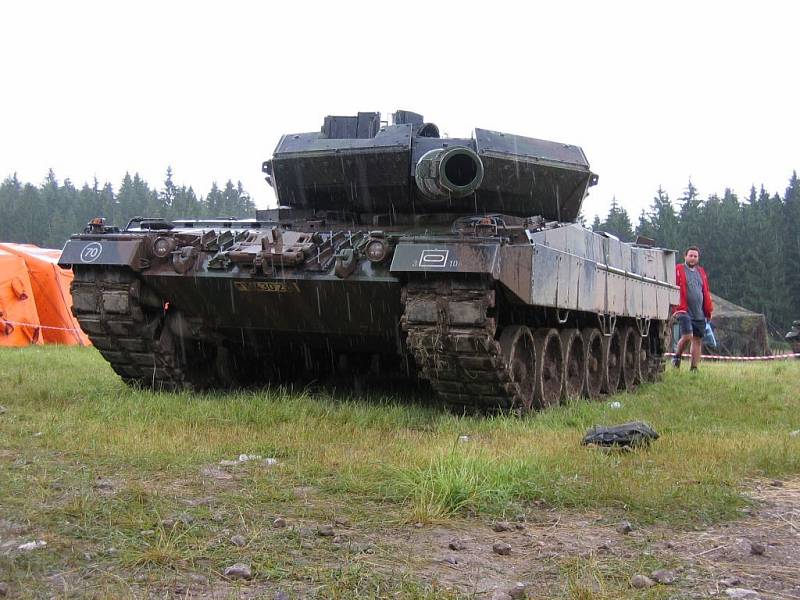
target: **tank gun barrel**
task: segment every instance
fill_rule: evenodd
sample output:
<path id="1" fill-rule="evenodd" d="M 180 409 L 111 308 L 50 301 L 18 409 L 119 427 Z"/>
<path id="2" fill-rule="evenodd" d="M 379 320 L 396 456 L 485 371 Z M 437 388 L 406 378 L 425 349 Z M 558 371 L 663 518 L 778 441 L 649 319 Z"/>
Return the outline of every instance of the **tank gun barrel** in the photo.
<path id="1" fill-rule="evenodd" d="M 456 146 L 445 148 L 433 149 L 425 153 L 416 164 L 414 177 L 417 186 L 424 195 L 431 199 L 444 198 L 463 198 L 475 192 L 482 182 L 484 173 L 483 163 L 477 153 L 465 146 Z"/>

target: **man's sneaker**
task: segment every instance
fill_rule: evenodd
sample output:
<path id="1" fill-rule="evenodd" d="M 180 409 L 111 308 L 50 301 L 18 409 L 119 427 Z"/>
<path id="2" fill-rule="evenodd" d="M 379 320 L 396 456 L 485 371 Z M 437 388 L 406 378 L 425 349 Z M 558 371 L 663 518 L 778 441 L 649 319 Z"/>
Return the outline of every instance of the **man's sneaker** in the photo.
<path id="1" fill-rule="evenodd" d="M 677 355 L 672 358 L 672 366 L 675 368 L 680 368 L 681 362 L 681 357 Z"/>

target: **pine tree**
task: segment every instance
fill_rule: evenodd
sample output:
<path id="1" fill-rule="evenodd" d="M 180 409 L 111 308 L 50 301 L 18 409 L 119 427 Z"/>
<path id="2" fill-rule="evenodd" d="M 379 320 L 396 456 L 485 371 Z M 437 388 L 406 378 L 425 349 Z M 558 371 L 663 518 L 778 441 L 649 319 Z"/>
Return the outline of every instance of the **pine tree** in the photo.
<path id="1" fill-rule="evenodd" d="M 618 204 L 615 197 L 613 197 L 606 220 L 601 225 L 602 230 L 615 236 L 624 241 L 628 242 L 633 241 L 634 235 L 631 222 L 629 217 L 627 211 Z"/>
<path id="2" fill-rule="evenodd" d="M 693 184 L 690 179 L 679 201 L 680 205 L 679 217 L 678 240 L 685 242 L 679 250 L 683 251 L 687 245 L 696 245 L 700 247 L 702 254 L 703 246 L 704 233 L 701 222 L 701 209 L 702 203 L 697 189 Z"/>
<path id="3" fill-rule="evenodd" d="M 224 198 L 215 180 L 210 190 L 204 201 L 206 208 L 206 214 L 211 217 L 219 217 L 223 215 L 224 205 L 223 207 Z"/>
<path id="4" fill-rule="evenodd" d="M 781 231 L 783 239 L 783 262 L 782 266 L 784 285 L 784 293 L 786 300 L 781 324 L 787 331 L 792 320 L 800 319 L 800 181 L 795 170 L 791 177 L 784 196 L 784 202 L 782 208 L 782 224 Z"/>
<path id="5" fill-rule="evenodd" d="M 649 217 L 649 226 L 648 231 L 652 233 L 651 237 L 656 240 L 657 244 L 662 247 L 667 248 L 678 249 L 679 244 L 678 235 L 678 219 L 668 194 L 659 186 L 650 208 Z"/>
<path id="6" fill-rule="evenodd" d="M 172 214 L 177 192 L 177 189 L 173 181 L 173 171 L 171 166 L 167 166 L 166 175 L 164 183 L 164 187 L 159 193 L 159 199 L 161 203 L 160 217 L 169 218 Z"/>

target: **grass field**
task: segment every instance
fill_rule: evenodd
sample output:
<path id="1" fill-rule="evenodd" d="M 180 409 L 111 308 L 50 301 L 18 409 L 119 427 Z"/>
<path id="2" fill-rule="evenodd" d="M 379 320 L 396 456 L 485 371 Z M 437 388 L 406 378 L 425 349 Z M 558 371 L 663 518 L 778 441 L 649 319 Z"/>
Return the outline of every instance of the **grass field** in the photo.
<path id="1" fill-rule="evenodd" d="M 667 372 L 664 382 L 612 398 L 623 404 L 576 402 L 529 417 L 462 418 L 404 398 L 362 398 L 276 389 L 225 395 L 158 394 L 126 388 L 94 349 L 31 348 L 0 351 L 0 504 L 0 578 L 14 594 L 33 597 L 55 593 L 119 597 L 191 593 L 195 584 L 221 597 L 255 597 L 284 589 L 290 597 L 470 597 L 464 586 L 447 586 L 415 570 L 414 550 L 404 556 L 394 542 L 418 531 L 465 527 L 522 514 L 533 520 L 548 511 L 590 515 L 608 525 L 627 518 L 638 527 L 688 531 L 741 517 L 751 500 L 745 493 L 753 479 L 790 478 L 800 472 L 800 438 L 789 434 L 800 427 L 800 362 L 735 365 L 704 364 L 700 374 Z M 562 583 L 547 593 L 571 597 L 614 597 L 638 561 L 601 568 L 587 560 L 559 563 Z M 647 421 L 663 436 L 648 449 L 627 453 L 608 453 L 580 446 L 581 436 L 594 423 L 612 424 L 634 419 Z M 226 565 L 243 561 L 252 566 L 254 581 L 239 583 L 221 575 Z M 7 541 L 45 540 L 48 547 L 23 553 L 1 546 Z M 603 584 L 587 591 L 575 584 L 590 567 Z M 329 541 L 308 530 L 339 519 L 334 539 Z M 242 454 L 262 456 L 261 460 L 219 465 Z M 241 534 L 247 543 L 238 547 L 227 540 L 233 534 Z M 273 528 L 276 516 L 285 517 L 290 527 Z M 642 596 L 661 597 L 655 587 Z"/>

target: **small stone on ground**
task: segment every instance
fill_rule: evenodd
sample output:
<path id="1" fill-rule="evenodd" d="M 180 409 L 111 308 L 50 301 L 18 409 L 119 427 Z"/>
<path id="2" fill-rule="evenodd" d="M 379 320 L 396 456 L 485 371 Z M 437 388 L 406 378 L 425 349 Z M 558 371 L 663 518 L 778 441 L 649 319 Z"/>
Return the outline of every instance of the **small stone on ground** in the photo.
<path id="1" fill-rule="evenodd" d="M 18 546 L 18 550 L 25 551 L 25 552 L 34 550 L 45 547 L 47 546 L 47 542 L 43 540 L 35 540 L 35 541 L 24 543 Z"/>
<path id="2" fill-rule="evenodd" d="M 247 541 L 245 537 L 241 535 L 235 535 L 230 538 L 230 543 L 234 545 L 235 546 L 242 547 L 246 545 Z"/>
<path id="3" fill-rule="evenodd" d="M 636 574 L 631 578 L 630 583 L 631 587 L 638 589 L 644 589 L 649 588 L 655 585 L 655 582 L 647 576 L 639 574 Z"/>
<path id="4" fill-rule="evenodd" d="M 623 534 L 627 534 L 633 531 L 634 529 L 631 523 L 627 520 L 622 522 L 616 527 L 617 532 Z"/>
<path id="5" fill-rule="evenodd" d="M 493 552 L 499 555 L 503 555 L 503 556 L 511 554 L 511 548 L 510 544 L 503 542 L 498 542 L 493 545 Z"/>
<path id="6" fill-rule="evenodd" d="M 506 521 L 496 522 L 493 526 L 493 531 L 498 532 L 502 532 L 509 531 L 513 528 L 510 523 Z"/>
<path id="7" fill-rule="evenodd" d="M 457 538 L 450 541 L 448 545 L 449 549 L 456 551 L 460 551 L 466 549 L 466 544 L 460 539 Z"/>
<path id="8" fill-rule="evenodd" d="M 752 542 L 751 540 L 750 547 L 750 554 L 755 555 L 761 556 L 765 554 L 766 548 L 765 544 L 758 542 Z"/>
<path id="9" fill-rule="evenodd" d="M 676 575 L 674 571 L 665 569 L 660 569 L 652 572 L 651 574 L 651 578 L 658 583 L 664 585 L 670 585 L 674 583 L 676 579 Z"/>
<path id="10" fill-rule="evenodd" d="M 324 537 L 333 537 L 335 534 L 334 528 L 330 525 L 322 525 L 318 527 L 317 534 Z"/>
<path id="11" fill-rule="evenodd" d="M 223 575 L 231 579 L 240 579 L 249 580 L 253 577 L 251 569 L 249 566 L 243 563 L 237 563 L 228 567 L 224 570 Z"/>
<path id="12" fill-rule="evenodd" d="M 751 589 L 741 588 L 728 588 L 725 592 L 728 597 L 741 600 L 758 600 L 760 597 L 756 591 Z"/>
<path id="13" fill-rule="evenodd" d="M 203 575 L 196 573 L 190 573 L 188 577 L 191 583 L 195 585 L 202 586 L 207 586 L 209 582 L 207 577 Z"/>

